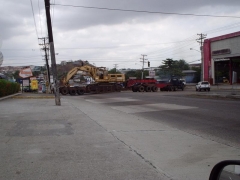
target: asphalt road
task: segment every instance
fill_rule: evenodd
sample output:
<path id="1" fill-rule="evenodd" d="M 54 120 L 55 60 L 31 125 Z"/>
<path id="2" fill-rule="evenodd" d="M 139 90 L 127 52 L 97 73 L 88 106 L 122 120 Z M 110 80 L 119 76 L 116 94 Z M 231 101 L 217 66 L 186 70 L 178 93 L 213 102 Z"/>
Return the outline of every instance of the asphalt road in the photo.
<path id="1" fill-rule="evenodd" d="M 140 109 L 134 112 L 134 116 L 144 117 L 149 120 L 162 123 L 177 129 L 208 139 L 227 145 L 240 148 L 239 138 L 240 136 L 240 120 L 239 116 L 240 100 L 219 99 L 192 97 L 195 92 L 190 90 L 185 91 L 148 93 L 134 93 L 129 91 L 127 92 L 105 94 L 93 95 L 87 95 L 83 97 L 85 100 L 98 99 L 104 105 L 114 107 L 125 112 L 129 112 L 126 110 L 138 107 Z M 103 101 L 107 98 L 117 98 L 115 97 L 126 99 L 134 99 L 127 101 Z M 165 108 L 162 109 L 156 108 L 160 106 Z M 150 110 L 144 110 L 144 108 L 150 108 Z M 204 92 L 196 92 L 197 93 L 206 93 Z M 166 110 L 166 106 L 170 106 Z M 170 107 L 172 106 L 176 106 L 176 108 Z M 125 107 L 125 110 L 120 107 Z M 224 94 L 224 91 L 220 92 Z"/>
<path id="2" fill-rule="evenodd" d="M 230 159 L 239 159 L 240 156 L 239 151 L 240 146 L 239 139 L 239 128 L 240 122 L 238 116 L 240 101 L 236 100 L 207 98 L 206 96 L 202 97 L 194 96 L 200 93 L 203 95 L 209 92 L 197 92 L 193 89 L 188 89 L 185 91 L 146 93 L 134 93 L 129 91 L 117 93 L 100 94 L 96 94 L 80 96 L 67 96 L 63 98 L 68 101 L 77 109 L 78 109 L 103 128 L 131 150 L 148 164 L 171 179 L 198 180 L 207 179 L 213 166 L 220 161 Z M 209 93 L 218 93 L 216 90 Z"/>

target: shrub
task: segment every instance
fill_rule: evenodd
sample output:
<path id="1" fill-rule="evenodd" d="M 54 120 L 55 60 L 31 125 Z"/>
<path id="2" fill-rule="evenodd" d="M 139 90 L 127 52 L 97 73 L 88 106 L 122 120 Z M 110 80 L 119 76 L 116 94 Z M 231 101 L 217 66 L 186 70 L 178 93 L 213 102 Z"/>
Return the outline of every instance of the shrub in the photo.
<path id="1" fill-rule="evenodd" d="M 9 95 L 16 93 L 20 91 L 20 84 L 13 82 L 8 81 L 3 79 L 0 79 L 0 97 L 6 96 Z"/>

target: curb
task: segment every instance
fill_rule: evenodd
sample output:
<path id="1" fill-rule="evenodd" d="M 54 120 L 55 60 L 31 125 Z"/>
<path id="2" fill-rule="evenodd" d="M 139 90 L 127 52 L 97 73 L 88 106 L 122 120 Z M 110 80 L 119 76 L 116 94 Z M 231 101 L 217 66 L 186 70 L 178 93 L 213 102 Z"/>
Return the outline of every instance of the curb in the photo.
<path id="1" fill-rule="evenodd" d="M 52 96 L 18 96 L 14 97 L 11 98 L 15 99 L 53 99 L 56 97 Z"/>
<path id="2" fill-rule="evenodd" d="M 229 95 L 217 95 L 219 94 L 213 95 L 214 94 L 208 95 L 202 95 L 196 94 L 192 94 L 188 96 L 192 97 L 190 96 L 195 97 L 209 98 L 224 99 L 229 99 L 240 100 L 240 96 L 238 95 L 239 96 Z"/>
<path id="3" fill-rule="evenodd" d="M 3 97 L 0 98 L 0 101 L 5 99 L 10 98 L 21 94 L 23 93 L 17 93 L 15 94 L 14 94 Z"/>
<path id="4" fill-rule="evenodd" d="M 17 95 L 22 95 L 22 93 L 17 93 L 15 94 L 14 94 L 3 97 L 0 98 L 0 101 L 6 99 L 10 98 L 15 99 L 53 99 L 56 97 L 52 96 L 19 96 Z"/>

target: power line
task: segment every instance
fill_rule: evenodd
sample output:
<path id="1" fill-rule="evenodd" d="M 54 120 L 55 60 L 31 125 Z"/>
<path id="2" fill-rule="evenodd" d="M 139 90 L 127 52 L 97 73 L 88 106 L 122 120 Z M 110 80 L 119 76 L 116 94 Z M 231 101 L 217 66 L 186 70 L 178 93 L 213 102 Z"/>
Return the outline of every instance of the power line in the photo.
<path id="1" fill-rule="evenodd" d="M 40 11 L 39 0 L 38 0 L 38 4 L 39 16 L 40 23 L 41 35 L 42 37 L 42 25 L 41 20 Z"/>
<path id="2" fill-rule="evenodd" d="M 51 9 L 52 22 L 52 26 L 53 25 L 54 15 L 54 6 L 52 6 Z M 55 0 L 53 0 L 53 4 L 55 4 Z"/>
<path id="3" fill-rule="evenodd" d="M 37 37 L 38 42 L 39 44 L 39 41 L 38 36 L 39 38 L 38 33 L 36 23 L 34 11 L 33 7 L 32 0 L 30 0 L 31 3 L 32 13 L 34 21 L 35 29 Z M 40 53 L 41 55 L 41 51 L 39 48 Z"/>
<path id="4" fill-rule="evenodd" d="M 72 50 L 77 49 L 101 49 L 116 48 L 123 48 L 131 46 L 144 46 L 155 45 L 168 44 L 172 44 L 186 42 L 186 41 L 177 41 L 175 42 L 168 42 L 164 43 L 148 44 L 139 44 L 131 45 L 127 44 L 123 45 L 120 44 L 119 46 L 115 46 L 101 47 L 92 47 L 80 48 L 76 47 L 75 49 L 75 47 L 71 48 L 63 48 L 65 47 L 61 48 L 57 48 L 56 46 L 56 49 L 68 49 L 66 50 L 74 49 Z M 192 42 L 196 40 L 188 40 L 188 41 L 192 41 Z"/>
<path id="5" fill-rule="evenodd" d="M 30 0 L 31 3 L 32 13 L 34 21 L 35 28 L 37 37 L 38 39 L 38 33 L 36 24 L 34 12 L 33 7 L 32 0 Z"/>
<path id="6" fill-rule="evenodd" d="M 142 13 L 159 14 L 170 15 L 168 14 L 172 15 L 189 16 L 193 16 L 206 17 L 210 17 L 227 18 L 240 18 L 239 16 L 225 16 L 215 15 L 199 14 L 183 13 L 168 12 L 152 11 L 140 10 L 126 9 L 112 8 L 100 7 L 86 6 L 72 5 L 56 4 L 50 4 L 53 5 L 63 6 L 74 7 L 90 9 L 106 10 L 113 11 L 118 11 L 129 12 Z"/>
<path id="7" fill-rule="evenodd" d="M 66 48 L 68 47 L 58 48 L 57 47 L 54 49 L 61 49 L 65 50 L 63 49 L 69 50 L 74 49 L 72 50 L 81 49 L 101 49 L 116 48 L 123 48 L 131 46 L 144 46 L 155 45 L 168 44 L 172 44 L 186 42 L 188 41 L 177 41 L 175 42 L 170 42 L 162 43 L 150 44 L 146 44 L 130 45 L 122 45 L 120 44 L 119 46 L 115 46 L 99 47 L 88 47 L 84 48 L 72 47 Z M 32 49 L 1 49 L 4 50 L 34 50 Z M 196 40 L 187 40 L 193 42 Z"/>
<path id="8" fill-rule="evenodd" d="M 206 31 L 204 31 L 204 33 L 208 33 L 209 34 L 217 32 L 222 31 L 233 28 L 235 28 L 240 25 L 240 22 L 239 22 L 237 23 L 236 23 L 225 26 L 210 30 Z"/>

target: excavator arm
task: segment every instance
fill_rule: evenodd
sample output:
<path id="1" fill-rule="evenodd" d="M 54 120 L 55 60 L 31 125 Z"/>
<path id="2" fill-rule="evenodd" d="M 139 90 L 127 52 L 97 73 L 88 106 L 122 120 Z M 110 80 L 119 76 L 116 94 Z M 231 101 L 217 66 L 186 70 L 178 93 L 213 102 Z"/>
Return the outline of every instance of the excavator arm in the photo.
<path id="1" fill-rule="evenodd" d="M 79 71 L 83 71 L 89 73 L 90 76 L 94 79 L 96 76 L 97 68 L 95 67 L 91 67 L 93 66 L 84 65 L 86 66 L 76 67 L 75 67 L 69 71 L 67 75 L 62 79 L 62 82 L 65 86 L 71 78 Z"/>
<path id="2" fill-rule="evenodd" d="M 67 75 L 62 79 L 62 84 L 65 86 L 67 86 L 70 79 L 79 71 L 83 71 L 88 73 L 95 81 L 96 82 L 108 83 L 113 82 L 124 82 L 125 80 L 125 76 L 122 74 L 108 74 L 108 73 L 105 67 L 97 67 L 86 65 L 85 66 L 77 67 L 75 67 L 69 71 Z"/>

